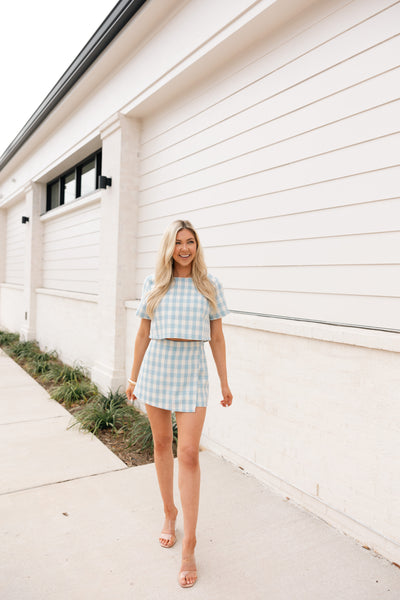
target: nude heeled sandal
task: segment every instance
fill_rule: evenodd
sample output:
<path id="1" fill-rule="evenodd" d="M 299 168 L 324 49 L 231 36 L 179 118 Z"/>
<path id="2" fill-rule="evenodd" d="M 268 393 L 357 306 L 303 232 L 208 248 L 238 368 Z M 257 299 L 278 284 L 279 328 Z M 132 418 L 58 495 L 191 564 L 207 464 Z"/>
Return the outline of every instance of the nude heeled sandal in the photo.
<path id="1" fill-rule="evenodd" d="M 176 534 L 162 531 L 159 537 L 159 542 L 162 548 L 172 548 L 176 542 Z M 170 520 L 169 522 L 168 520 L 169 529 L 174 529 L 175 531 L 175 525 L 176 521 L 174 521 Z M 161 542 L 161 538 L 168 541 L 168 545 L 164 544 Z"/>

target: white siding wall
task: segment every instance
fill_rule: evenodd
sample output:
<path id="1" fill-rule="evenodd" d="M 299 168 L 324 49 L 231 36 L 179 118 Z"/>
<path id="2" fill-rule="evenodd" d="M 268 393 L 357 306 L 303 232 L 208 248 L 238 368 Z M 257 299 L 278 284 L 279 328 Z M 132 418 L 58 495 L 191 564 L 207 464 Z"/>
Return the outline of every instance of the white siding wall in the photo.
<path id="1" fill-rule="evenodd" d="M 62 213 L 63 208 L 55 209 L 60 211 L 60 215 L 48 213 L 48 220 L 44 220 L 43 247 L 43 287 L 52 289 L 93 294 L 98 294 L 99 271 L 100 203 L 98 202 L 64 214 Z"/>
<path id="2" fill-rule="evenodd" d="M 24 266 L 25 244 L 25 233 L 27 224 L 23 225 L 20 221 L 24 211 L 24 201 L 20 201 L 7 210 L 6 223 L 6 246 L 5 269 L 5 282 L 10 284 L 23 285 L 24 281 Z"/>
<path id="3" fill-rule="evenodd" d="M 201 234 L 210 271 L 223 279 L 230 309 L 400 330 L 400 201 L 399 197 L 400 103 L 400 71 L 398 67 L 400 2 L 356 0 L 334 11 L 334 2 L 318 3 L 314 15 L 300 25 L 290 24 L 292 35 L 285 31 L 264 41 L 214 77 L 212 84 L 198 86 L 143 124 L 138 250 L 137 296 L 144 276 L 152 270 L 160 237 L 167 223 L 178 217 L 190 218 Z"/>

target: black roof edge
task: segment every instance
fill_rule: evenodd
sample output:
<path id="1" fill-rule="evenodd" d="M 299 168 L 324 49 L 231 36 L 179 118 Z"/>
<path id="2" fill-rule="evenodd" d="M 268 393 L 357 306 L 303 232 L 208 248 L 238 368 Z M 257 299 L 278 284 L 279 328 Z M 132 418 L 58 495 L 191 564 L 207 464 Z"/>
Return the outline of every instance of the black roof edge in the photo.
<path id="1" fill-rule="evenodd" d="M 0 157 L 0 172 L 11 159 L 69 91 L 123 28 L 145 3 L 148 0 L 120 0 L 105 19 L 52 89 L 11 143 Z"/>

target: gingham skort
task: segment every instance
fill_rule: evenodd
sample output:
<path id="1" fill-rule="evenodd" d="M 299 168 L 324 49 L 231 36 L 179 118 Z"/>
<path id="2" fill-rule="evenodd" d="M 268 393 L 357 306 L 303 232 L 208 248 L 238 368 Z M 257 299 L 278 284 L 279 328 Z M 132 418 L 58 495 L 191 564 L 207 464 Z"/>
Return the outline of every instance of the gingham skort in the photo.
<path id="1" fill-rule="evenodd" d="M 166 339 L 151 339 L 142 363 L 134 393 L 140 402 L 175 412 L 195 412 L 197 406 L 207 407 L 209 386 L 207 366 L 203 341 L 174 341 Z"/>

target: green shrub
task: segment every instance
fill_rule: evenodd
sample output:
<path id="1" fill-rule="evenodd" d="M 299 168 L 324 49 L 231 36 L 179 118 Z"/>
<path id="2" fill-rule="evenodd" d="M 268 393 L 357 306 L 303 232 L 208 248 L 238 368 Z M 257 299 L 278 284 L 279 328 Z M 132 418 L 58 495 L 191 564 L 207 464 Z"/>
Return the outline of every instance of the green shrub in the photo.
<path id="1" fill-rule="evenodd" d="M 50 365 L 44 377 L 44 381 L 56 384 L 71 382 L 77 383 L 82 382 L 87 379 L 87 372 L 85 368 L 79 363 L 75 363 L 71 366 L 64 364 L 55 363 Z"/>
<path id="2" fill-rule="evenodd" d="M 147 416 L 141 413 L 139 413 L 129 430 L 126 430 L 126 438 L 127 446 L 136 448 L 139 452 L 148 451 L 154 451 L 154 445 L 150 422 Z"/>
<path id="3" fill-rule="evenodd" d="M 63 404 L 68 408 L 76 404 L 86 403 L 96 397 L 98 393 L 97 387 L 89 381 L 83 380 L 85 381 L 66 381 L 62 383 L 51 392 L 51 397 L 55 400 Z"/>
<path id="4" fill-rule="evenodd" d="M 15 333 L 6 332 L 4 331 L 0 331 L 0 346 L 4 346 L 7 347 L 12 345 L 19 341 L 19 335 Z"/>
<path id="5" fill-rule="evenodd" d="M 54 352 L 42 352 L 32 356 L 32 358 L 28 359 L 28 363 L 27 366 L 30 373 L 35 376 L 43 376 L 48 373 L 52 366 L 54 366 L 54 361 L 57 360 L 57 352 L 53 351 Z"/>
<path id="6" fill-rule="evenodd" d="M 154 444 L 150 422 L 146 414 L 138 412 L 137 418 L 135 420 L 130 426 L 124 427 L 126 443 L 128 447 L 133 447 L 140 452 L 149 451 L 154 451 Z M 172 417 L 173 445 L 177 445 L 178 433 L 176 419 L 173 412 Z"/>
<path id="7" fill-rule="evenodd" d="M 11 356 L 17 360 L 28 360 L 33 359 L 37 356 L 40 351 L 39 347 L 35 341 L 19 341 L 12 346 L 10 353 Z"/>
<path id="8" fill-rule="evenodd" d="M 74 414 L 76 421 L 72 426 L 79 425 L 79 429 L 84 429 L 94 434 L 103 429 L 110 429 L 115 432 L 134 423 L 139 413 L 132 405 L 128 405 L 126 401 L 126 395 L 118 390 L 115 392 L 110 391 L 107 396 L 103 395 L 83 407 Z"/>

